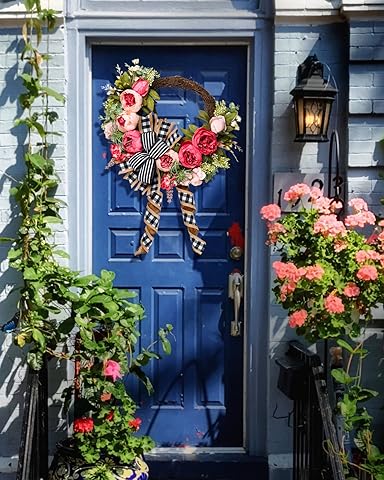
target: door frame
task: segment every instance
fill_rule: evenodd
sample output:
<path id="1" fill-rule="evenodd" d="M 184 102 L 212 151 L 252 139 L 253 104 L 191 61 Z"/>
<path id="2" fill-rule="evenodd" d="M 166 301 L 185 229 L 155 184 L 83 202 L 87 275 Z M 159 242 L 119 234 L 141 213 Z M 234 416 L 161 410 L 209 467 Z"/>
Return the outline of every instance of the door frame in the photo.
<path id="1" fill-rule="evenodd" d="M 248 47 L 247 142 L 246 154 L 247 170 L 245 204 L 245 234 L 246 238 L 245 267 L 245 290 L 244 313 L 246 318 L 244 348 L 244 451 L 251 456 L 267 457 L 267 437 L 269 374 L 269 257 L 266 253 L 264 227 L 259 215 L 259 208 L 271 199 L 271 175 L 270 146 L 272 119 L 272 104 L 273 24 L 269 18 L 260 18 L 257 14 L 249 15 L 240 22 L 236 12 L 236 21 L 230 18 L 220 19 L 221 31 L 217 31 L 218 18 L 201 18 L 189 31 L 180 30 L 179 19 L 168 19 L 161 24 L 161 28 L 154 30 L 154 20 L 147 15 L 129 20 L 130 30 L 127 30 L 127 19 L 117 17 L 113 19 L 91 18 L 86 15 L 67 19 L 67 69 L 68 75 L 67 104 L 69 121 L 67 130 L 68 168 L 68 195 L 69 247 L 72 267 L 85 273 L 92 272 L 92 177 L 89 173 L 92 167 L 91 74 L 91 49 L 94 44 L 127 45 L 131 44 L 216 45 L 244 45 Z"/>

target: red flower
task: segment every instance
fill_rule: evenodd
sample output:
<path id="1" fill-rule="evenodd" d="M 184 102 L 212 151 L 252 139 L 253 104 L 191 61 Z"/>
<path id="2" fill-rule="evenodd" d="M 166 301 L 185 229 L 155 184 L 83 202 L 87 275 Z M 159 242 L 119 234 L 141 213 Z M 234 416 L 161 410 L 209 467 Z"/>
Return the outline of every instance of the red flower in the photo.
<path id="1" fill-rule="evenodd" d="M 113 420 L 114 416 L 114 412 L 112 409 L 105 417 L 106 420 L 111 421 Z"/>
<path id="2" fill-rule="evenodd" d="M 195 132 L 192 138 L 192 143 L 202 154 L 206 155 L 210 155 L 214 153 L 217 149 L 218 145 L 215 133 L 210 130 L 205 129 L 204 127 L 199 127 Z"/>
<path id="3" fill-rule="evenodd" d="M 134 419 L 129 421 L 128 423 L 129 427 L 130 427 L 136 431 L 138 431 L 141 425 L 142 421 L 140 418 L 136 418 Z"/>
<path id="4" fill-rule="evenodd" d="M 74 426 L 73 424 L 74 432 L 77 433 L 88 433 L 92 431 L 94 427 L 94 422 L 92 418 L 84 417 L 77 419 L 74 420 Z"/>
<path id="5" fill-rule="evenodd" d="M 179 157 L 180 164 L 187 168 L 192 169 L 200 166 L 202 162 L 202 155 L 200 151 L 194 146 L 190 140 L 188 140 L 183 142 L 178 153 Z"/>

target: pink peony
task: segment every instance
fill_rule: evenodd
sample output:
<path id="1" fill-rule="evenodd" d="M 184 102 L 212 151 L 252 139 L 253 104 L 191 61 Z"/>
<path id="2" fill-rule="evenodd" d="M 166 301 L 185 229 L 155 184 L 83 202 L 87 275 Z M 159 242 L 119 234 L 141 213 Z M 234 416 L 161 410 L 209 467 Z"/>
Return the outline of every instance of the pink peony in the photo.
<path id="1" fill-rule="evenodd" d="M 316 264 L 317 265 L 307 266 L 305 274 L 305 278 L 309 280 L 317 280 L 321 279 L 324 273 L 324 270 L 320 265 Z"/>
<path id="2" fill-rule="evenodd" d="M 179 163 L 179 158 L 178 153 L 172 150 L 170 150 L 164 154 L 159 158 L 156 161 L 156 165 L 159 170 L 164 172 L 168 172 L 171 168 L 173 164 L 178 163 Z"/>
<path id="3" fill-rule="evenodd" d="M 378 273 L 376 267 L 371 265 L 366 265 L 361 267 L 358 271 L 356 275 L 360 280 L 367 281 L 373 281 L 377 279 L 378 275 Z"/>
<path id="4" fill-rule="evenodd" d="M 216 151 L 218 146 L 217 142 L 216 135 L 213 131 L 208 130 L 203 127 L 199 127 L 194 133 L 192 139 L 192 143 L 199 152 L 204 155 L 211 155 Z"/>
<path id="5" fill-rule="evenodd" d="M 136 80 L 132 86 L 132 90 L 133 90 L 143 97 L 145 97 L 147 94 L 149 90 L 149 83 L 146 79 L 140 78 L 137 80 Z"/>
<path id="6" fill-rule="evenodd" d="M 129 113 L 130 112 L 138 112 L 140 109 L 142 105 L 142 100 L 143 102 L 142 96 L 134 90 L 130 89 L 125 89 L 120 95 L 120 100 L 124 111 Z"/>
<path id="7" fill-rule="evenodd" d="M 125 113 L 125 112 L 120 115 L 116 117 L 116 123 L 117 127 L 120 131 L 124 133 L 128 131 L 135 130 L 138 123 L 140 116 L 135 113 L 131 112 L 129 113 Z"/>
<path id="8" fill-rule="evenodd" d="M 281 211 L 280 207 L 276 204 L 269 204 L 264 206 L 263 206 L 260 211 L 261 216 L 262 214 L 262 219 L 272 222 L 281 217 Z"/>
<path id="9" fill-rule="evenodd" d="M 340 298 L 333 294 L 328 295 L 324 300 L 324 305 L 326 310 L 330 313 L 343 313 L 345 310 L 344 304 Z"/>
<path id="10" fill-rule="evenodd" d="M 186 168 L 193 169 L 200 166 L 202 162 L 202 155 L 200 151 L 194 146 L 190 140 L 188 140 L 183 142 L 178 152 L 180 164 Z"/>
<path id="11" fill-rule="evenodd" d="M 144 149 L 143 148 L 141 140 L 141 136 L 140 132 L 136 130 L 132 130 L 125 133 L 124 132 L 123 139 L 123 146 L 126 152 L 132 154 L 139 152 L 140 152 Z"/>
<path id="12" fill-rule="evenodd" d="M 114 161 L 115 164 L 121 163 L 125 160 L 126 156 L 122 153 L 120 145 L 116 144 L 111 144 L 110 147 L 110 152 Z"/>
<path id="13" fill-rule="evenodd" d="M 359 198 L 352 198 L 348 203 L 348 205 L 352 207 L 355 213 L 359 213 L 363 211 L 368 211 L 368 206 L 366 202 L 363 199 Z"/>
<path id="14" fill-rule="evenodd" d="M 344 295 L 351 298 L 353 297 L 357 297 L 360 293 L 360 289 L 355 283 L 349 282 L 345 287 L 343 291 Z"/>
<path id="15" fill-rule="evenodd" d="M 117 378 L 121 378 L 122 374 L 120 370 L 121 368 L 119 363 L 113 360 L 108 360 L 104 363 L 103 374 L 103 375 L 107 377 L 111 377 L 114 382 Z"/>
<path id="16" fill-rule="evenodd" d="M 308 315 L 306 309 L 302 309 L 293 313 L 289 316 L 289 325 L 291 328 L 300 327 L 304 324 L 306 320 Z"/>
<path id="17" fill-rule="evenodd" d="M 310 193 L 311 191 L 309 186 L 305 184 L 301 183 L 295 185 L 290 187 L 290 188 L 284 195 L 284 200 L 290 202 L 294 203 L 295 202 L 305 195 Z"/>
<path id="18" fill-rule="evenodd" d="M 226 130 L 226 124 L 225 117 L 221 115 L 213 117 L 212 117 L 209 122 L 211 131 L 217 134 L 221 132 Z"/>

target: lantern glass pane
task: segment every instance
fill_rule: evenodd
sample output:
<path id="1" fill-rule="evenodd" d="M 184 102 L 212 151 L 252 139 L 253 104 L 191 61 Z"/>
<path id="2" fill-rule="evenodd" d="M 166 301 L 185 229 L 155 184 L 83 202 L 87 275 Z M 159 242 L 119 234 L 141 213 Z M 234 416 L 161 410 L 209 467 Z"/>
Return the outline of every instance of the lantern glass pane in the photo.
<path id="1" fill-rule="evenodd" d="M 324 100 L 318 99 L 305 99 L 305 133 L 308 135 L 319 135 L 323 132 L 321 128 L 323 123 L 324 111 Z"/>
<path id="2" fill-rule="evenodd" d="M 302 135 L 304 134 L 304 102 L 303 98 L 297 98 L 296 101 L 296 114 L 297 130 L 297 134 Z"/>
<path id="3" fill-rule="evenodd" d="M 330 114 L 332 103 L 331 101 L 327 101 L 325 105 L 325 109 L 324 120 L 323 128 L 321 133 L 326 136 L 327 134 L 328 126 L 329 124 Z"/>

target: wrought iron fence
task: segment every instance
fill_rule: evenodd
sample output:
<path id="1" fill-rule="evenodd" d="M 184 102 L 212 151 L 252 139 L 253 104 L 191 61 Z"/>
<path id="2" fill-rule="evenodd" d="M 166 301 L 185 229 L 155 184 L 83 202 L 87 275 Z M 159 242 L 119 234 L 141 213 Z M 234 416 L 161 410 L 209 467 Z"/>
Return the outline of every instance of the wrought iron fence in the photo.
<path id="1" fill-rule="evenodd" d="M 29 367 L 27 375 L 27 386 L 24 404 L 24 409 L 18 466 L 16 480 L 47 480 L 48 472 L 48 430 L 47 426 L 48 418 L 48 383 L 47 362 L 45 358 L 42 370 L 36 371 Z"/>
<path id="2" fill-rule="evenodd" d="M 277 359 L 280 370 L 278 385 L 279 389 L 294 401 L 293 416 L 293 480 L 322 480 L 326 479 L 345 480 L 340 455 L 340 448 L 335 426 L 333 422 L 332 413 L 324 372 L 320 357 L 307 349 L 297 341 L 291 341 L 285 358 Z"/>

